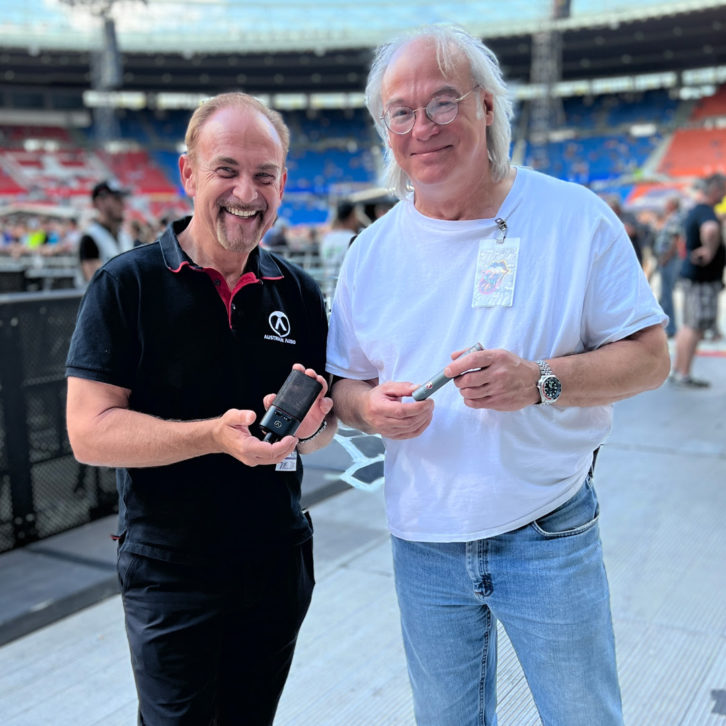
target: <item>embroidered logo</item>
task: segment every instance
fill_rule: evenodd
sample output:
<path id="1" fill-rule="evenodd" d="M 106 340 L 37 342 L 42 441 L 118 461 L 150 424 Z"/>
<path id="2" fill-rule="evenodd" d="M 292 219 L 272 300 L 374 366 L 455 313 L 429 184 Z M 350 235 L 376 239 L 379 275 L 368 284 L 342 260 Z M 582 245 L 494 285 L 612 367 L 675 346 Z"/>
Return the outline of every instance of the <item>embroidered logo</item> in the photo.
<path id="1" fill-rule="evenodd" d="M 291 344 L 296 344 L 295 340 L 288 337 L 291 331 L 291 324 L 286 314 L 281 311 L 273 311 L 268 318 L 268 322 L 273 334 L 267 334 L 263 337 L 267 340 L 274 340 L 280 342 Z"/>

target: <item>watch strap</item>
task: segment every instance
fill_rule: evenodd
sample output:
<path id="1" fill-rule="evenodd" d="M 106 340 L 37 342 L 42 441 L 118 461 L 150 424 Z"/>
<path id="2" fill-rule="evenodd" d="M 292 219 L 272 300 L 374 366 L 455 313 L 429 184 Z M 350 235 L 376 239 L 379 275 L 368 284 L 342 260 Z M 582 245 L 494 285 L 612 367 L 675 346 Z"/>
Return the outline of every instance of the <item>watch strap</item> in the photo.
<path id="1" fill-rule="evenodd" d="M 548 363 L 544 360 L 537 360 L 536 362 L 539 367 L 540 371 L 540 378 L 544 378 L 546 376 L 550 375 L 554 375 L 554 374 Z"/>

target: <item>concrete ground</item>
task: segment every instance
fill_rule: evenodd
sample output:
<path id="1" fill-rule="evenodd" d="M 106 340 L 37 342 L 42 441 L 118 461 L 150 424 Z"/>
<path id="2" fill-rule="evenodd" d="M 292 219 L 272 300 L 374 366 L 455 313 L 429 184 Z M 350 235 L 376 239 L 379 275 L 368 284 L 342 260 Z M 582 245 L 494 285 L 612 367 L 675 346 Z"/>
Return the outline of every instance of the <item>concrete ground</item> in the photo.
<path id="1" fill-rule="evenodd" d="M 726 346 L 704 343 L 693 372 L 714 382 L 709 390 L 685 390 L 669 385 L 615 405 L 615 427 L 598 460 L 596 484 L 601 504 L 601 530 L 610 582 L 626 723 L 632 726 L 726 726 L 726 526 Z M 380 470 L 380 452 L 374 436 L 358 439 L 359 464 L 349 463 L 355 431 L 351 432 L 308 468 L 312 487 L 306 492 L 316 529 L 315 549 L 317 585 L 275 726 L 408 726 L 414 721 L 399 631 L 381 489 L 374 489 Z M 0 557 L 0 665 L 0 722 L 5 726 L 124 726 L 135 723 L 135 695 L 113 569 L 112 521 L 104 520 Z M 507 637 L 502 633 L 499 673 L 499 726 L 526 726 L 540 723 Z M 355 490 L 343 482 L 357 470 L 371 491 Z"/>

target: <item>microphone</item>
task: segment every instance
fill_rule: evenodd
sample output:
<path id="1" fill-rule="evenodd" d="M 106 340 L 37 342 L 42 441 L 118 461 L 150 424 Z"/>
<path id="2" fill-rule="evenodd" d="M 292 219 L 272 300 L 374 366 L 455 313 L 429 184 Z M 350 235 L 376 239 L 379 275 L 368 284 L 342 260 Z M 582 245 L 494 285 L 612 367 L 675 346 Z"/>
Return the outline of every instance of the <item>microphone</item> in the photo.
<path id="1" fill-rule="evenodd" d="M 273 443 L 287 435 L 294 435 L 322 389 L 322 384 L 315 379 L 296 369 L 293 369 L 277 394 L 274 401 L 260 422 L 260 427 L 266 434 L 263 441 Z"/>
<path id="2" fill-rule="evenodd" d="M 442 370 L 425 383 L 420 386 L 411 394 L 415 401 L 422 401 L 426 399 L 452 379 L 446 376 Z M 475 351 L 484 350 L 483 346 L 478 342 L 473 346 L 457 357 L 459 358 Z"/>

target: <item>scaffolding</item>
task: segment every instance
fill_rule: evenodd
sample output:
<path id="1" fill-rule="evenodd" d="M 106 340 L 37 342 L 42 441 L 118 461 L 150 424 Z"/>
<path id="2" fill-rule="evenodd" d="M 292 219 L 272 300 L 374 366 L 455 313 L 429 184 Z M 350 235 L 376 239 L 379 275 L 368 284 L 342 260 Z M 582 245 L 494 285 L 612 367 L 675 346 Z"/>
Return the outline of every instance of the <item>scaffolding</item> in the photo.
<path id="1" fill-rule="evenodd" d="M 532 35 L 532 46 L 530 80 L 536 89 L 536 94 L 530 105 L 529 132 L 532 164 L 536 169 L 546 169 L 548 165 L 548 143 L 551 131 L 560 127 L 565 119 L 561 99 L 555 94 L 555 88 L 562 76 L 562 41 L 561 34 L 557 27 L 556 20 L 570 16 L 570 0 L 553 0 L 550 22 L 544 24 L 543 28 Z"/>
<path id="2" fill-rule="evenodd" d="M 90 73 L 92 89 L 102 94 L 111 92 L 121 87 L 123 82 L 122 60 L 117 40 L 115 22 L 112 16 L 113 7 L 117 0 L 60 0 L 72 9 L 79 9 L 99 19 L 101 23 L 101 42 L 99 48 L 91 52 L 91 64 Z M 103 148 L 121 137 L 119 122 L 114 108 L 109 103 L 93 108 L 95 140 L 98 147 Z M 139 0 L 145 4 L 147 0 Z"/>

